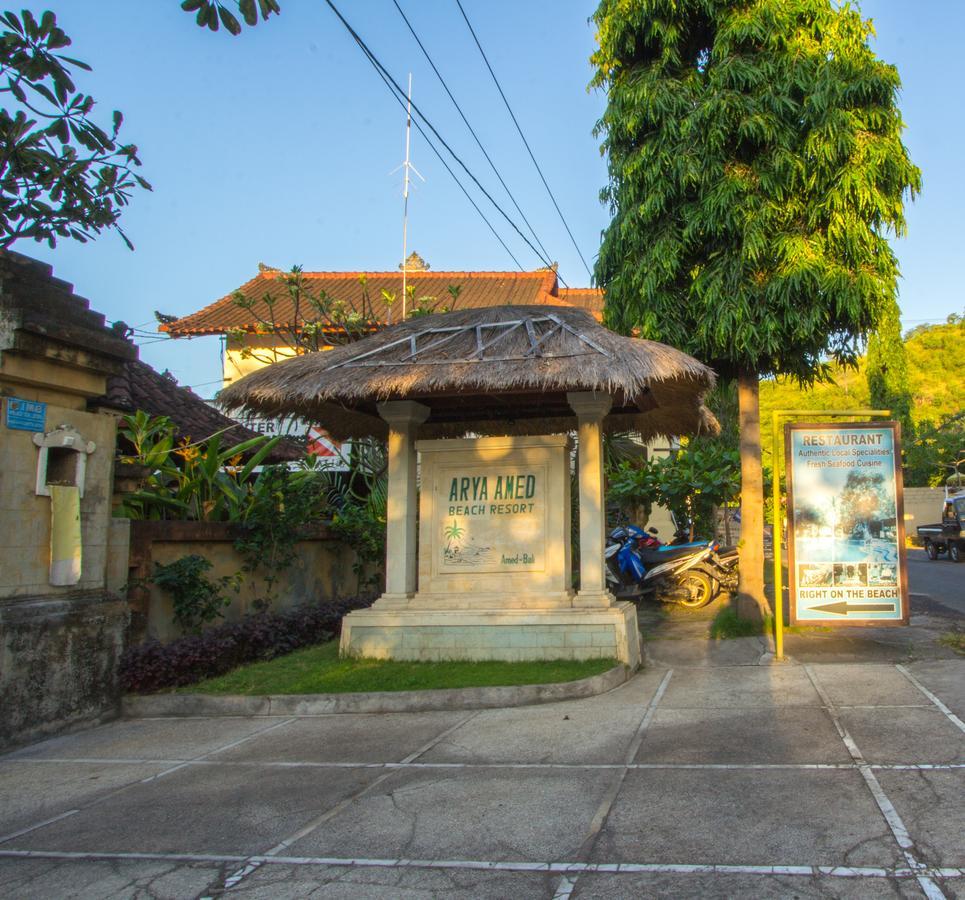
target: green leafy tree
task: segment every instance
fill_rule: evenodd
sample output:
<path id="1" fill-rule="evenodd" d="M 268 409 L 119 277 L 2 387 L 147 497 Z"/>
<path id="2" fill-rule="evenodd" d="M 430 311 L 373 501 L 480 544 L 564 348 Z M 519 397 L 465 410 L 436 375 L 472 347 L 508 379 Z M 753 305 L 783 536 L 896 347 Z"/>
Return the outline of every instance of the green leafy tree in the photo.
<path id="1" fill-rule="evenodd" d="M 368 286 L 368 277 L 364 272 L 358 276 L 361 292 L 360 302 L 356 305 L 314 288 L 305 277 L 301 266 L 296 265 L 286 272 L 277 271 L 276 288 L 267 290 L 259 297 L 250 297 L 237 290 L 233 296 L 234 304 L 246 312 L 252 321 L 250 325 L 228 330 L 228 337 L 243 359 L 253 359 L 265 366 L 296 355 L 301 355 L 356 341 L 381 329 L 397 300 L 396 294 L 383 288 L 377 301 L 372 299 Z M 407 316 L 411 318 L 453 310 L 462 289 L 460 285 L 447 285 L 447 298 L 416 296 L 414 285 L 407 285 Z M 279 298 L 288 300 L 283 313 L 278 313 Z M 159 321 L 168 322 L 168 316 L 158 314 Z M 268 335 L 273 339 L 266 345 L 261 339 Z M 262 266 L 262 271 L 273 271 L 268 267 Z"/>
<path id="2" fill-rule="evenodd" d="M 763 509 L 758 388 L 760 375 L 789 374 L 806 383 L 825 375 L 829 359 L 853 363 L 862 343 L 895 296 L 898 266 L 886 236 L 905 232 L 904 200 L 919 190 L 920 176 L 901 141 L 897 70 L 878 59 L 868 46 L 873 27 L 850 6 L 811 0 L 603 0 L 594 16 L 599 44 L 593 85 L 607 90 L 607 106 L 597 127 L 608 159 L 609 181 L 601 193 L 614 215 L 604 234 L 594 276 L 606 294 L 606 322 L 613 328 L 676 345 L 700 357 L 738 385 L 742 489 L 741 597 L 766 610 L 763 588 Z"/>
<path id="3" fill-rule="evenodd" d="M 911 425 L 903 429 L 902 450 L 905 486 L 932 486 L 942 484 L 948 473 L 948 467 L 965 444 L 965 415 L 962 411 L 962 397 L 965 392 L 965 371 L 959 362 L 965 357 L 965 321 L 957 314 L 950 314 L 944 324 L 922 324 L 908 331 L 904 337 L 911 406 Z M 872 403 L 869 395 L 868 356 L 860 358 L 857 370 L 833 364 L 830 381 L 803 386 L 787 378 L 765 380 L 761 385 L 761 412 L 764 422 L 770 421 L 770 411 L 774 409 L 825 409 L 866 407 Z M 765 429 L 763 436 L 765 470 L 771 460 L 770 429 Z M 779 468 L 783 472 L 783 460 L 778 460 Z"/>
<path id="4" fill-rule="evenodd" d="M 939 421 L 923 420 L 914 427 L 914 440 L 908 439 L 904 442 L 903 455 L 904 482 L 906 486 L 928 486 L 935 487 L 944 485 L 949 476 L 954 474 L 956 465 L 960 460 L 965 465 L 965 411 L 944 417 Z"/>
<path id="5" fill-rule="evenodd" d="M 22 237 L 55 245 L 59 236 L 85 242 L 107 228 L 117 231 L 130 248 L 131 244 L 117 222 L 135 187 L 151 190 L 149 183 L 132 170 L 140 165 L 136 146 L 119 142 L 122 114 L 114 110 L 110 127 L 101 126 L 92 118 L 95 100 L 75 87 L 74 70 L 90 71 L 88 64 L 59 52 L 72 45 L 51 11 L 44 12 L 38 21 L 27 9 L 19 16 L 11 11 L 0 14 L 0 93 L 4 94 L 0 118 L 0 247 L 7 248 Z"/>
<path id="6" fill-rule="evenodd" d="M 655 502 L 671 511 L 679 523 L 689 522 L 691 540 L 698 534 L 709 537 L 714 534 L 716 509 L 734 500 L 738 496 L 740 464 L 738 452 L 715 442 L 691 441 L 671 455 L 654 459 L 624 460 L 608 472 L 608 499 L 617 502 L 625 512 L 650 502 Z"/>
<path id="7" fill-rule="evenodd" d="M 866 360 L 866 371 L 871 406 L 878 409 L 890 409 L 893 417 L 901 422 L 905 434 L 909 439 L 913 436 L 911 414 L 912 401 L 909 378 L 908 363 L 900 326 L 900 309 L 893 299 L 884 309 L 877 327 L 869 338 Z"/>
<path id="8" fill-rule="evenodd" d="M 115 230 L 132 250 L 131 242 L 118 223 L 136 188 L 151 190 L 151 185 L 133 170 L 141 165 L 136 145 L 118 139 L 124 116 L 114 110 L 110 127 L 95 120 L 95 98 L 77 89 L 74 81 L 76 70 L 91 71 L 89 64 L 60 52 L 72 44 L 51 10 L 43 12 L 38 20 L 28 9 L 19 14 L 9 11 L 0 14 L 0 93 L 5 94 L 0 112 L 0 248 L 7 248 L 26 237 L 55 247 L 58 237 L 86 242 L 106 230 Z M 237 17 L 222 0 L 183 0 L 182 9 L 196 14 L 196 24 L 218 32 L 220 24 L 232 35 L 241 33 L 241 21 L 250 26 L 281 12 L 277 0 L 236 0 Z"/>

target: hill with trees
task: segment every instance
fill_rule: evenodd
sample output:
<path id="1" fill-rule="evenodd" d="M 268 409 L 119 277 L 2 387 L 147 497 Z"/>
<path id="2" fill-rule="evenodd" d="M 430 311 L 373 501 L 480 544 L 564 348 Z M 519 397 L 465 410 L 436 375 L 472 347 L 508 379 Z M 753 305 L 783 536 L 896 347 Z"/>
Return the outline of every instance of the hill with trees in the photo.
<path id="1" fill-rule="evenodd" d="M 911 398 L 911 418 L 914 434 L 904 434 L 904 464 L 906 485 L 920 486 L 940 484 L 948 473 L 944 466 L 965 446 L 965 316 L 952 314 L 944 324 L 918 326 L 905 334 L 904 341 Z M 775 409 L 843 409 L 869 406 L 870 401 L 865 357 L 861 356 L 855 369 L 831 364 L 831 380 L 803 389 L 790 379 L 769 379 L 761 382 L 760 395 L 765 465 L 771 467 L 770 413 Z"/>

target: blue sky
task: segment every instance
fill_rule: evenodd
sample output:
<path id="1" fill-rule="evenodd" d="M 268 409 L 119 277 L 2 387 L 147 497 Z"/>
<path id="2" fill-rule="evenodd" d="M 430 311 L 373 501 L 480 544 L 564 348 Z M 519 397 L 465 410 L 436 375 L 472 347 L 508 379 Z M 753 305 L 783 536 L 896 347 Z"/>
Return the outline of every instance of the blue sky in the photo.
<path id="1" fill-rule="evenodd" d="M 222 296 L 256 274 L 258 261 L 285 268 L 298 263 L 311 270 L 389 270 L 401 261 L 401 173 L 389 174 L 404 157 L 404 114 L 322 0 L 281 0 L 282 15 L 235 38 L 198 29 L 176 0 L 63 0 L 49 3 L 74 42 L 71 53 L 95 66 L 77 85 L 95 97 L 105 123 L 114 107 L 124 112 L 123 138 L 137 143 L 154 193 L 137 193 L 122 222 L 137 249 L 132 254 L 113 233 L 85 246 L 64 242 L 55 249 L 22 241 L 14 249 L 46 260 L 109 320 L 120 319 L 149 331 L 155 328 L 153 310 L 185 315 Z M 962 244 L 959 225 L 965 194 L 961 174 L 965 111 L 955 50 L 965 42 L 965 6 L 958 0 L 864 0 L 862 12 L 876 21 L 878 54 L 898 67 L 904 83 L 901 102 L 912 158 L 924 170 L 924 193 L 908 210 L 909 236 L 896 244 L 903 273 L 900 301 L 906 326 L 944 317 L 965 307 L 958 267 Z M 597 198 L 606 173 L 592 129 L 606 100 L 599 92 L 587 93 L 594 39 L 588 19 L 596 4 L 579 0 L 462 0 L 589 266 L 609 215 Z M 574 287 L 591 283 L 502 104 L 453 0 L 399 0 L 565 280 Z M 409 248 L 417 250 L 436 270 L 513 270 L 514 264 L 420 137 L 413 135 L 412 160 L 426 179 L 410 195 Z M 337 5 L 400 83 L 412 71 L 414 99 L 503 207 L 517 216 L 389 0 L 341 0 Z M 221 372 L 217 338 L 165 341 L 142 338 L 142 358 L 208 396 Z M 496 212 L 483 208 L 526 269 L 541 264 Z M 49 4 L 23 3 L 39 13 Z"/>

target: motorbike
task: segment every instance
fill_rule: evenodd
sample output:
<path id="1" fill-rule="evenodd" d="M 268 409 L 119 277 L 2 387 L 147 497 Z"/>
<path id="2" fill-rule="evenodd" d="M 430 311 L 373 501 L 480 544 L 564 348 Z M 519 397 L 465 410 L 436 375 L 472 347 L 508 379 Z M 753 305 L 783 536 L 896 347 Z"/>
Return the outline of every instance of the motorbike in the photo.
<path id="1" fill-rule="evenodd" d="M 672 602 L 691 609 L 698 609 L 711 603 L 721 592 L 735 589 L 737 585 L 737 552 L 735 548 L 722 548 L 717 541 L 700 541 L 664 544 L 656 537 L 657 529 L 645 530 L 629 524 L 616 527 L 610 534 L 605 553 L 607 583 L 617 594 L 651 594 L 662 602 Z"/>

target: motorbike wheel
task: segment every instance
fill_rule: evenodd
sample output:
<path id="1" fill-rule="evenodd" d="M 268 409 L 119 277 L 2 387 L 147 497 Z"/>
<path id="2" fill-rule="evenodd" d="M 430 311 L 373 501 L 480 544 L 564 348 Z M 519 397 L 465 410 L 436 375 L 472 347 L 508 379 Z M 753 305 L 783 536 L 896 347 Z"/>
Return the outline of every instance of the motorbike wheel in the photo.
<path id="1" fill-rule="evenodd" d="M 716 595 L 713 579 L 706 573 L 695 568 L 682 574 L 677 583 L 678 604 L 689 609 L 698 609 L 710 604 Z"/>

